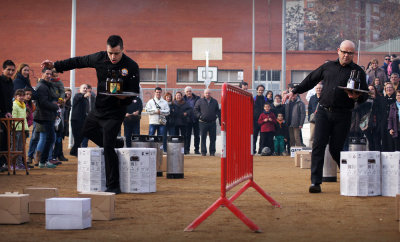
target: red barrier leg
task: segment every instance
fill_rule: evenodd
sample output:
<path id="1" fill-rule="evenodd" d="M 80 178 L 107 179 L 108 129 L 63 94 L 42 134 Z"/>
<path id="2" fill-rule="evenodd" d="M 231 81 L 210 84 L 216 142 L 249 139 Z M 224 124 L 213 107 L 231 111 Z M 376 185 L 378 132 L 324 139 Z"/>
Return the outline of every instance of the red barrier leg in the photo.
<path id="1" fill-rule="evenodd" d="M 225 204 L 228 209 L 233 213 L 244 223 L 252 230 L 255 232 L 261 232 L 261 231 L 256 224 L 255 224 L 248 218 L 233 204 L 229 200 L 225 199 L 226 200 Z"/>
<path id="2" fill-rule="evenodd" d="M 257 191 L 265 198 L 274 206 L 279 208 L 282 206 L 277 202 L 272 198 L 272 197 L 265 193 L 265 191 L 260 187 L 252 180 L 251 181 L 251 186 Z"/>
<path id="3" fill-rule="evenodd" d="M 221 197 L 208 208 L 197 218 L 189 225 L 186 227 L 184 231 L 188 232 L 192 231 L 199 225 L 208 217 L 219 207 L 224 203 L 223 200 L 225 200 Z"/>

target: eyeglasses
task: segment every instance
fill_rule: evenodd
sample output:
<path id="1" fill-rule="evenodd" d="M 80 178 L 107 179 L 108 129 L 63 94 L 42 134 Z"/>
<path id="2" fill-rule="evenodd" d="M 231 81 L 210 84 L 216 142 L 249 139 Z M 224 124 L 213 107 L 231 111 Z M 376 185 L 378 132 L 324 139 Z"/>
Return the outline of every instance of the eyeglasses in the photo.
<path id="1" fill-rule="evenodd" d="M 353 56 L 354 54 L 354 52 L 350 52 L 344 51 L 340 49 L 339 49 L 345 56 L 346 54 L 350 56 Z"/>
<path id="2" fill-rule="evenodd" d="M 390 60 L 390 58 L 385 58 L 385 60 Z"/>

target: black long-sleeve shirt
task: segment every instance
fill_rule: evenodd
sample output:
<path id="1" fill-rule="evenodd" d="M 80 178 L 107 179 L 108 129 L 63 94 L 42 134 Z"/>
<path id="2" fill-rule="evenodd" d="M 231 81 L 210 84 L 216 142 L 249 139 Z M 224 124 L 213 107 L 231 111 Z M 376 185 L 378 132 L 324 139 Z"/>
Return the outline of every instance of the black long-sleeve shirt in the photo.
<path id="1" fill-rule="evenodd" d="M 0 118 L 4 118 L 6 113 L 12 113 L 12 107 L 13 105 L 12 100 L 14 91 L 13 90 L 14 87 L 11 79 L 1 74 L 0 79 Z"/>
<path id="2" fill-rule="evenodd" d="M 108 56 L 106 51 L 102 51 L 87 56 L 77 57 L 55 62 L 54 66 L 58 72 L 66 71 L 78 68 L 86 68 L 88 67 L 95 68 L 97 76 L 98 82 L 97 88 L 98 92 L 98 96 L 96 97 L 95 108 L 93 111 L 95 115 L 100 118 L 123 119 L 125 115 L 127 106 L 132 102 L 133 98 L 119 99 L 113 96 L 99 94 L 106 91 L 106 80 L 112 70 L 122 73 L 123 87 L 122 86 L 123 91 L 139 93 L 139 84 L 140 80 L 139 73 L 139 67 L 137 63 L 124 54 L 119 62 L 113 65 L 108 57 Z"/>
<path id="3" fill-rule="evenodd" d="M 294 88 L 293 93 L 303 93 L 311 89 L 315 86 L 322 80 L 324 85 L 321 95 L 319 103 L 326 107 L 342 109 L 352 109 L 354 106 L 354 100 L 348 97 L 347 93 L 342 89 L 338 88 L 338 86 L 346 87 L 351 71 L 356 69 L 360 74 L 360 89 L 364 90 L 368 90 L 366 82 L 366 74 L 358 65 L 352 62 L 346 66 L 342 66 L 339 61 L 339 58 L 335 61 L 329 61 L 310 73 L 298 86 Z M 357 102 L 362 103 L 368 98 L 368 96 L 365 92 L 358 97 Z"/>

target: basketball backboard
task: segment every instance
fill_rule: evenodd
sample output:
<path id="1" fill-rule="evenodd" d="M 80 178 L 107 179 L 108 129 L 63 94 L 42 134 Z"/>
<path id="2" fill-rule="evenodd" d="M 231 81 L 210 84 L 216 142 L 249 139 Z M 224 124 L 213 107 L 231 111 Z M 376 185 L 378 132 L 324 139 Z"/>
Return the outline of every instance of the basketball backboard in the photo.
<path id="1" fill-rule="evenodd" d="M 192 38 L 192 60 L 206 60 L 206 51 L 209 51 L 209 60 L 222 60 L 222 38 Z"/>

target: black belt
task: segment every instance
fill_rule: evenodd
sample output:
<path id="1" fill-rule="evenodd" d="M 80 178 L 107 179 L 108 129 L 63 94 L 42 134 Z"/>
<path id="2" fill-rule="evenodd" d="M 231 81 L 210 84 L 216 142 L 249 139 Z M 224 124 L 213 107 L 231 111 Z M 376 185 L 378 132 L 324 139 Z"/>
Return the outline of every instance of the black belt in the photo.
<path id="1" fill-rule="evenodd" d="M 343 113 L 352 112 L 352 109 L 343 108 L 329 107 L 325 106 L 320 104 L 319 106 L 323 109 L 327 111 L 332 113 L 336 112 Z"/>

